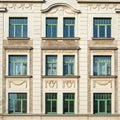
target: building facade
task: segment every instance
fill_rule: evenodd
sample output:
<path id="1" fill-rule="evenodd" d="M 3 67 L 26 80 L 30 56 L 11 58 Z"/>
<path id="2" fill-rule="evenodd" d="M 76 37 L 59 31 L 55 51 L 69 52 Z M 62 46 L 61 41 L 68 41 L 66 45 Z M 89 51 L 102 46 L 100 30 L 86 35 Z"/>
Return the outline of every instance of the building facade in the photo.
<path id="1" fill-rule="evenodd" d="M 56 119 L 63 120 L 67 119 L 74 120 L 120 120 L 120 51 L 120 0 L 44 0 L 1 0 L 0 3 L 0 120 L 49 120 Z"/>

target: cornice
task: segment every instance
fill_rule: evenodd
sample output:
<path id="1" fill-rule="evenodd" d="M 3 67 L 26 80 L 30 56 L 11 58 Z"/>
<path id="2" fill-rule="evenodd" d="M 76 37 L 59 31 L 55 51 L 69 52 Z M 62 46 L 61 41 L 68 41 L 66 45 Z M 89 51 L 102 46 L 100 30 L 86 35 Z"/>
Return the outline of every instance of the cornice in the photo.
<path id="1" fill-rule="evenodd" d="M 120 0 L 77 0 L 78 3 L 120 3 Z"/>
<path id="2" fill-rule="evenodd" d="M 0 12 L 6 12 L 8 10 L 6 8 L 2 7 L 0 7 Z"/>
<path id="3" fill-rule="evenodd" d="M 0 3 L 7 3 L 5 2 L 10 3 L 44 3 L 46 1 L 44 0 L 0 0 Z"/>

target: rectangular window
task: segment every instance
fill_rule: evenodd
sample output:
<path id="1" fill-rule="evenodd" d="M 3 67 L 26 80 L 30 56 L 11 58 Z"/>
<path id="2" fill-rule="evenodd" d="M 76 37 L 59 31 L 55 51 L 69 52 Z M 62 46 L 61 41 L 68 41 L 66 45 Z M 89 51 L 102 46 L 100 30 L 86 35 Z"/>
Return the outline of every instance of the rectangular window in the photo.
<path id="1" fill-rule="evenodd" d="M 94 38 L 110 38 L 111 36 L 111 18 L 94 18 L 94 19 L 93 23 L 94 21 L 93 25 L 94 23 L 93 27 L 94 35 L 93 34 Z"/>
<path id="2" fill-rule="evenodd" d="M 27 75 L 27 55 L 9 55 L 9 74 L 10 76 L 14 76 Z"/>
<path id="3" fill-rule="evenodd" d="M 46 37 L 51 38 L 53 38 L 57 37 L 57 18 L 46 18 Z"/>
<path id="4" fill-rule="evenodd" d="M 16 18 L 10 18 L 9 21 L 9 37 L 14 38 L 26 38 L 27 36 L 27 31 L 28 27 L 27 29 L 28 24 L 27 26 L 28 22 L 27 24 L 27 18 L 18 18 L 14 17 Z"/>
<path id="5" fill-rule="evenodd" d="M 46 58 L 46 75 L 57 75 L 57 56 L 55 55 L 47 55 Z"/>
<path id="6" fill-rule="evenodd" d="M 93 95 L 94 99 L 94 103 L 93 108 L 94 109 L 93 112 L 95 114 L 110 114 L 111 112 L 111 93 L 94 93 L 94 97 Z"/>
<path id="7" fill-rule="evenodd" d="M 66 38 L 73 38 L 74 37 L 74 33 L 75 29 L 74 31 L 75 23 L 75 19 L 73 18 L 64 18 L 64 26 L 63 30 L 64 28 L 63 32 L 64 32 L 63 36 Z"/>
<path id="8" fill-rule="evenodd" d="M 73 114 L 74 112 L 74 105 L 75 104 L 74 100 L 75 102 L 74 93 L 64 93 L 63 96 L 63 114 Z"/>
<path id="9" fill-rule="evenodd" d="M 111 75 L 111 56 L 94 56 L 93 59 L 93 75 L 98 76 L 107 76 Z"/>
<path id="10" fill-rule="evenodd" d="M 46 114 L 53 114 L 57 113 L 57 93 L 46 93 L 46 105 L 45 103 L 46 107 Z"/>
<path id="11" fill-rule="evenodd" d="M 63 75 L 74 75 L 74 56 L 72 55 L 64 55 L 63 58 Z"/>
<path id="12" fill-rule="evenodd" d="M 9 101 L 8 102 L 9 106 L 8 104 L 9 108 L 8 109 L 9 114 L 11 114 L 14 113 L 12 114 L 16 113 L 20 114 L 25 113 L 27 113 L 27 94 L 25 93 L 9 93 L 8 95 Z"/>

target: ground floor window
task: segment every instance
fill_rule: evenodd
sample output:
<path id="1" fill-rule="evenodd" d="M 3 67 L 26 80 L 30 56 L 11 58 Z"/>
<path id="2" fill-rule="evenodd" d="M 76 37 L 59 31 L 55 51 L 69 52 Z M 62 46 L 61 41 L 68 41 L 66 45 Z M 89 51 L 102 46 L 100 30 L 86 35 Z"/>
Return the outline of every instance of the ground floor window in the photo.
<path id="1" fill-rule="evenodd" d="M 19 113 L 17 114 L 22 113 L 20 114 L 24 113 L 27 113 L 27 94 L 25 93 L 9 93 L 8 95 L 9 101 L 8 102 L 9 106 L 8 104 L 9 108 L 8 109 L 9 114 L 16 113 L 14 114 Z"/>
<path id="2" fill-rule="evenodd" d="M 73 114 L 74 113 L 75 101 L 75 97 L 74 93 L 64 93 L 63 96 L 63 114 Z"/>
<path id="3" fill-rule="evenodd" d="M 57 113 L 57 93 L 46 93 L 46 114 L 53 114 Z"/>
<path id="4" fill-rule="evenodd" d="M 93 105 L 94 103 L 93 108 L 93 113 L 96 114 L 110 114 L 111 112 L 111 93 L 94 93 L 93 98 L 94 98 L 94 102 Z"/>

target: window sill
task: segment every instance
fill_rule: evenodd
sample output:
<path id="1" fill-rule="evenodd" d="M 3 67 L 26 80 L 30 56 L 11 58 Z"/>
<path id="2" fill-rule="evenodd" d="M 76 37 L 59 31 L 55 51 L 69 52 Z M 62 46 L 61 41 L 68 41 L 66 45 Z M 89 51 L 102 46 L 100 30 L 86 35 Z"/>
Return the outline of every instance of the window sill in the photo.
<path id="1" fill-rule="evenodd" d="M 48 75 L 50 76 L 43 75 L 42 78 L 80 78 L 80 76 L 76 75 L 70 75 L 72 76 L 68 75 L 70 76 L 66 76 L 58 75 L 54 76 L 50 75 L 52 76 Z"/>
<path id="2" fill-rule="evenodd" d="M 106 76 L 96 76 L 90 75 L 90 78 L 117 78 L 117 76 L 116 75 Z"/>
<path id="3" fill-rule="evenodd" d="M 4 75 L 5 78 L 32 78 L 32 75 L 22 76 L 14 76 Z"/>
<path id="4" fill-rule="evenodd" d="M 54 38 L 42 37 L 42 40 L 80 40 L 80 38 L 78 37 L 68 38 L 58 37 Z"/>
<path id="5" fill-rule="evenodd" d="M 22 38 L 17 38 L 7 37 L 7 40 L 30 40 L 30 38 L 28 37 L 23 38 L 25 37 Z"/>
<path id="6" fill-rule="evenodd" d="M 114 38 L 110 37 L 112 38 L 92 38 L 92 40 L 114 40 Z"/>

